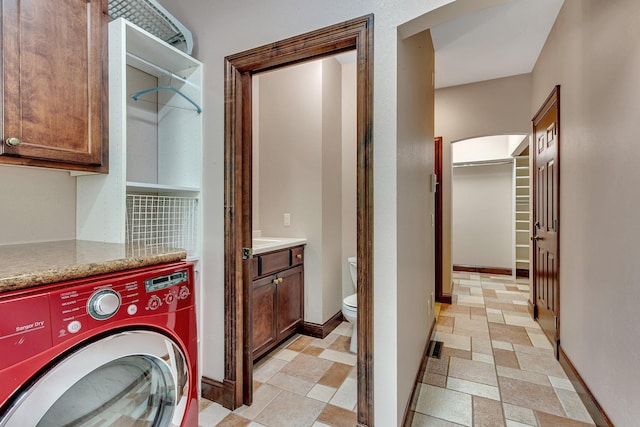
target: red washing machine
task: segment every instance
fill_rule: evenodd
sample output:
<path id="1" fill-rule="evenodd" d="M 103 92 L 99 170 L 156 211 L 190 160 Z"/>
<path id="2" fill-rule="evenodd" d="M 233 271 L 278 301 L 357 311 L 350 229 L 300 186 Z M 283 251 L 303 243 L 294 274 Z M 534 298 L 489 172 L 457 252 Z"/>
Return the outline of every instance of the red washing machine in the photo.
<path id="1" fill-rule="evenodd" d="M 187 261 L 144 268 L 0 294 L 0 427 L 63 426 L 154 426 L 198 427 L 197 377 L 197 343 L 193 265 Z"/>

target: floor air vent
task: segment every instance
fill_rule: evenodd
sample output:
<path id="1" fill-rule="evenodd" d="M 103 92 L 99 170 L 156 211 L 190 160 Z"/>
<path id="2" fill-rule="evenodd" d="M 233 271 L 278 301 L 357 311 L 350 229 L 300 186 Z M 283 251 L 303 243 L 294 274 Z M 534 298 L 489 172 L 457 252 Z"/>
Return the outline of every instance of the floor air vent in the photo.
<path id="1" fill-rule="evenodd" d="M 428 357 L 438 359 L 440 359 L 443 346 L 443 342 L 439 341 L 433 341 L 433 339 L 430 343 L 429 348 Z"/>

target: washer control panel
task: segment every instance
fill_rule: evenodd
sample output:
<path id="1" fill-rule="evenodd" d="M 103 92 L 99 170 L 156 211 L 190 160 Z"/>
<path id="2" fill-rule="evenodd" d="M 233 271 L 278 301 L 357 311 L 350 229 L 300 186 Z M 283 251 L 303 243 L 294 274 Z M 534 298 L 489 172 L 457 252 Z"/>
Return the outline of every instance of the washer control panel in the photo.
<path id="1" fill-rule="evenodd" d="M 52 333 L 54 344 L 65 340 L 80 333 L 108 324 L 117 328 L 119 322 L 125 327 L 132 320 L 140 317 L 172 312 L 192 306 L 194 302 L 192 273 L 194 267 L 189 263 L 182 262 L 163 267 L 151 267 L 120 273 L 106 275 L 80 281 L 72 282 L 67 286 L 49 293 Z"/>

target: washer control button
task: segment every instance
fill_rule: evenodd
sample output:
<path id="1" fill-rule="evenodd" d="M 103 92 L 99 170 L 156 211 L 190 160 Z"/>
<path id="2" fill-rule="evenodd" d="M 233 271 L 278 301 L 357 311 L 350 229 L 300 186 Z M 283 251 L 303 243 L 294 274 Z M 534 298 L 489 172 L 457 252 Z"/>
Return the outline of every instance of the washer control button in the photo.
<path id="1" fill-rule="evenodd" d="M 179 299 L 184 299 L 188 298 L 191 293 L 190 292 L 189 288 L 185 286 L 182 286 L 179 292 Z"/>
<path id="2" fill-rule="evenodd" d="M 149 300 L 147 306 L 147 308 L 151 310 L 155 310 L 159 308 L 162 304 L 162 302 L 160 298 L 158 296 L 154 295 Z"/>
<path id="3" fill-rule="evenodd" d="M 134 315 L 137 313 L 138 309 L 136 305 L 132 304 L 127 307 L 127 311 L 129 315 Z"/>
<path id="4" fill-rule="evenodd" d="M 74 334 L 80 331 L 80 330 L 82 326 L 81 322 L 75 320 L 71 322 L 70 322 L 67 327 L 68 332 Z"/>
<path id="5" fill-rule="evenodd" d="M 174 302 L 176 297 L 176 295 L 175 294 L 170 292 L 165 295 L 164 300 L 166 304 L 170 304 Z"/>
<path id="6" fill-rule="evenodd" d="M 87 305 L 87 309 L 90 316 L 97 320 L 105 320 L 116 314 L 120 306 L 121 300 L 120 295 L 115 291 L 111 289 L 101 289 L 94 293 L 89 299 Z"/>

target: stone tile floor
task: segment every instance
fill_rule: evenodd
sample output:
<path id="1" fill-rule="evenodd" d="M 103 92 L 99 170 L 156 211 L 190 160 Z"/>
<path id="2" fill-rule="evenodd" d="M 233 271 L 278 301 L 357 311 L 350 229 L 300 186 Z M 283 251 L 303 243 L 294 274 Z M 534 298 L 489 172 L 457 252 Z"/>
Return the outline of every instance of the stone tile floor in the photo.
<path id="1" fill-rule="evenodd" d="M 571 383 L 554 357 L 552 347 L 537 323 L 532 320 L 528 312 L 529 283 L 527 279 L 514 279 L 510 276 L 498 276 L 468 273 L 454 273 L 453 304 L 436 307 L 437 321 L 433 339 L 444 342 L 441 359 L 429 358 L 424 375 L 415 396 L 412 426 L 439 426 L 510 427 L 534 426 L 543 427 L 560 426 L 575 427 L 595 425 Z"/>
<path id="2" fill-rule="evenodd" d="M 217 404 L 204 399 L 200 400 L 199 426 L 204 427 L 262 427 L 351 427 L 356 425 L 356 355 L 348 351 L 351 337 L 351 324 L 344 322 L 323 340 L 306 336 L 296 335 L 291 338 L 258 362 L 254 367 L 254 401 L 250 407 L 244 406 L 232 412 Z"/>
<path id="3" fill-rule="evenodd" d="M 515 280 L 511 277 L 463 273 L 454 273 L 453 304 L 436 306 L 437 319 L 433 339 L 444 342 L 441 359 L 428 359 L 426 370 L 415 396 L 412 426 L 535 427 L 578 427 L 595 425 L 570 381 L 554 357 L 551 345 L 539 326 L 529 315 L 527 305 L 529 286 L 527 279 Z M 348 351 L 351 327 L 345 322 L 323 340 L 297 335 L 257 363 L 254 372 L 254 404 L 232 412 L 216 404 L 203 399 L 200 405 L 200 427 L 253 427 L 351 427 L 356 425 L 356 356 Z"/>

